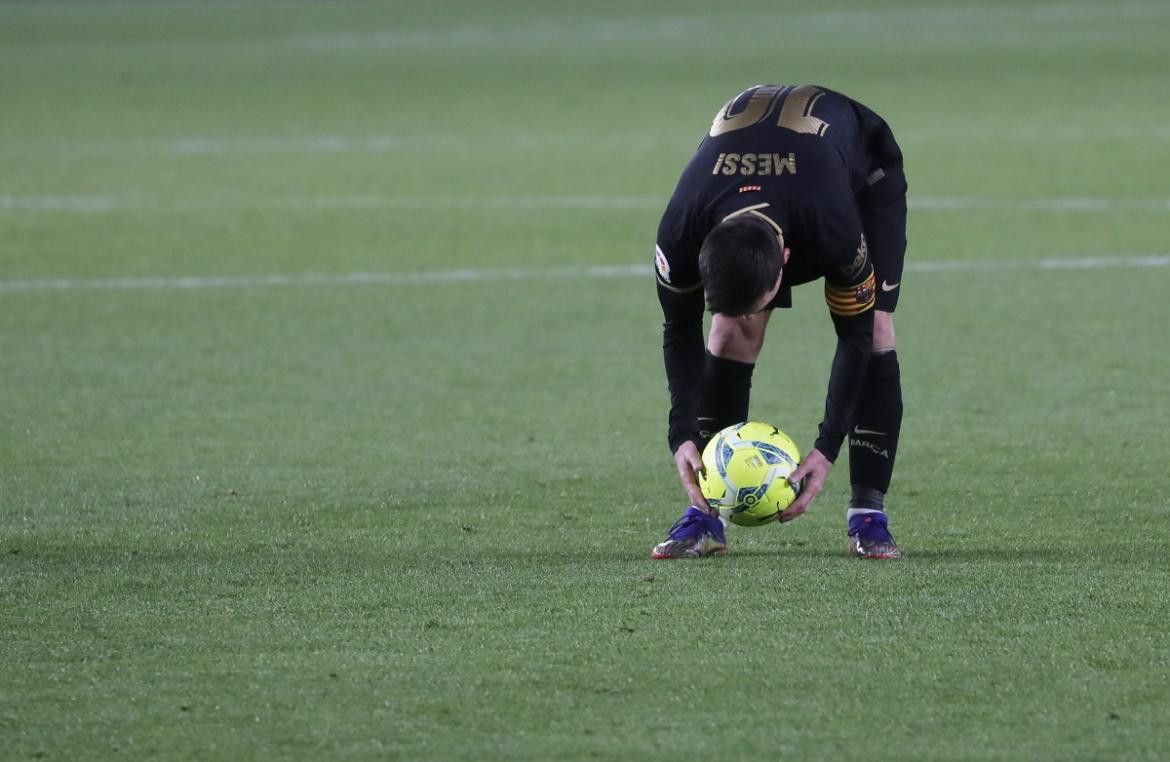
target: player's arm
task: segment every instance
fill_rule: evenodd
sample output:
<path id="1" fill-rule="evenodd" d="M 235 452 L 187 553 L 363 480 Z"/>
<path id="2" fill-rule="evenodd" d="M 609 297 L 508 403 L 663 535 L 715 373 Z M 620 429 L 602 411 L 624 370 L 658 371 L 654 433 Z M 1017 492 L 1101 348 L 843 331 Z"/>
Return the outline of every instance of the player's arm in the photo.
<path id="1" fill-rule="evenodd" d="M 658 285 L 659 301 L 662 305 L 662 357 L 666 365 L 667 386 L 670 392 L 670 411 L 667 428 L 667 441 L 674 456 L 674 464 L 691 505 L 711 513 L 711 509 L 698 484 L 698 475 L 702 471 L 703 463 L 697 444 L 697 422 L 695 415 L 702 387 L 704 355 L 703 348 L 703 290 L 697 288 L 690 291 L 676 291 L 663 287 L 661 280 Z"/>
<path id="2" fill-rule="evenodd" d="M 874 317 L 874 277 L 872 267 L 868 267 L 868 275 L 861 285 L 842 288 L 826 283 L 826 293 L 837 338 L 837 343 L 829 380 L 824 416 L 819 428 L 819 434 L 814 447 L 830 461 L 835 461 L 848 431 L 848 425 L 861 392 L 872 349 Z"/>
<path id="3" fill-rule="evenodd" d="M 664 315 L 663 330 L 663 354 L 671 405 L 668 420 L 668 443 L 671 451 L 675 452 L 683 442 L 695 440 L 697 435 L 696 411 L 700 394 L 704 361 L 703 326 L 703 293 L 700 288 L 684 291 L 671 290 L 660 282 L 657 285 L 658 297 Z"/>
<path id="4" fill-rule="evenodd" d="M 686 292 L 667 288 L 660 280 L 657 286 L 659 299 L 664 314 L 663 333 L 663 354 L 671 403 L 668 419 L 668 444 L 673 455 L 680 480 L 692 504 L 706 509 L 707 505 L 699 488 L 697 475 L 701 468 L 701 457 L 696 443 L 697 431 L 696 412 L 700 395 L 705 354 L 703 342 L 703 292 L 699 287 Z"/>
<path id="5" fill-rule="evenodd" d="M 702 467 L 697 441 L 697 424 L 696 413 L 701 392 L 705 357 L 703 338 L 704 299 L 697 269 L 697 255 L 679 257 L 673 263 L 659 244 L 655 253 L 658 298 L 663 312 L 663 353 L 671 404 L 668 419 L 668 444 L 673 455 L 680 481 L 693 505 L 710 511 L 698 485 L 698 474 Z M 668 243 L 668 251 L 685 253 L 692 248 L 685 244 Z"/>
<path id="6" fill-rule="evenodd" d="M 677 194 L 671 200 L 659 224 L 654 253 L 654 267 L 658 298 L 663 314 L 663 354 L 671 405 L 668 420 L 668 444 L 672 453 L 676 453 L 683 443 L 697 440 L 697 413 L 705 359 L 703 334 L 704 296 L 698 266 L 701 237 L 693 228 L 693 218 Z"/>
<path id="7" fill-rule="evenodd" d="M 824 414 L 814 446 L 791 477 L 793 481 L 801 481 L 801 495 L 780 516 L 781 521 L 791 520 L 805 512 L 822 488 L 829 469 L 837 457 L 848 431 L 848 426 L 862 389 L 870 357 L 872 353 L 875 293 L 874 271 L 862 245 L 856 259 L 836 278 L 826 277 L 825 294 L 837 336 L 837 344 L 830 374 Z M 838 285 L 842 280 L 853 281 L 845 285 Z M 840 278 L 851 271 L 852 277 Z"/>

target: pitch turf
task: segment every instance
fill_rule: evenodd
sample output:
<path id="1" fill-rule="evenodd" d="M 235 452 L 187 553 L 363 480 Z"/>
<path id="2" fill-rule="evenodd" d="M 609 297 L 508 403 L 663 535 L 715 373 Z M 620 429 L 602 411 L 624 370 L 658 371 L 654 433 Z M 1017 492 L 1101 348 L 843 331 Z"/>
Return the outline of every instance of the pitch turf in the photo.
<path id="1" fill-rule="evenodd" d="M 13 3 L 0 8 L 0 758 L 158 758 L 643 759 L 688 756 L 813 759 L 1161 759 L 1170 747 L 1170 588 L 1167 201 L 1165 95 L 1170 14 L 1160 1 L 1117 3 L 731 3 L 657 3 L 135 4 Z M 854 95 L 887 116 L 903 143 L 912 190 L 911 249 L 898 321 L 907 415 L 890 513 L 906 557 L 898 563 L 861 563 L 844 556 L 845 465 L 809 515 L 790 525 L 733 531 L 729 557 L 697 563 L 651 563 L 647 553 L 682 507 L 663 439 L 666 403 L 649 254 L 658 213 L 705 124 L 729 94 L 758 81 L 823 83 Z M 819 415 L 833 337 L 815 286 L 774 322 L 756 382 L 753 411 L 809 444 Z"/>

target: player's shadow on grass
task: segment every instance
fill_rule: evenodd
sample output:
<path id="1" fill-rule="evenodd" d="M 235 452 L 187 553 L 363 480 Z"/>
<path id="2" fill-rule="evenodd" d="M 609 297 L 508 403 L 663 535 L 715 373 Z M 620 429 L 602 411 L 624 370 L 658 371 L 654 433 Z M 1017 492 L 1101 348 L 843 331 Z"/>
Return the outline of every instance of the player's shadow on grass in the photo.
<path id="1" fill-rule="evenodd" d="M 938 563 L 1007 562 L 1044 563 L 1096 560 L 1106 561 L 1112 564 L 1125 565 L 1142 560 L 1138 558 L 1124 558 L 1117 556 L 1108 556 L 1094 550 L 1075 550 L 1047 547 L 1015 547 L 990 546 L 986 547 L 969 547 L 946 549 L 903 549 L 903 559 L 914 559 Z"/>
<path id="2" fill-rule="evenodd" d="M 945 550 L 905 548 L 902 559 L 887 561 L 864 561 L 853 557 L 846 546 L 832 547 L 812 543 L 798 546 L 731 548 L 725 556 L 671 561 L 656 561 L 652 563 L 717 564 L 735 563 L 736 559 L 751 560 L 759 559 L 781 562 L 787 559 L 798 559 L 804 561 L 827 561 L 838 560 L 854 563 L 883 563 L 889 565 L 923 563 L 938 564 L 1015 563 L 1031 566 L 1065 563 L 1092 563 L 1117 567 L 1147 566 L 1161 562 L 1165 556 L 1112 554 L 1090 551 L 1073 551 L 1056 548 L 1033 548 L 972 547 Z M 483 553 L 473 557 L 481 561 L 511 561 L 545 567 L 573 566 L 590 563 L 635 562 L 650 561 L 649 554 L 633 553 L 616 550 L 577 549 L 573 551 L 557 553 L 496 551 Z"/>
<path id="3" fill-rule="evenodd" d="M 1161 551 L 1150 554 L 1123 553 L 1117 550 L 1111 551 L 1102 548 L 1076 549 L 1045 547 L 1009 547 L 997 546 L 942 549 L 916 549 L 912 547 L 903 548 L 903 557 L 891 564 L 923 562 L 934 564 L 961 563 L 1018 563 L 1033 565 L 1067 562 L 1082 563 L 1088 562 L 1116 567 L 1157 565 L 1164 562 L 1165 554 Z M 846 547 L 835 548 L 812 544 L 790 545 L 767 548 L 730 549 L 726 558 L 782 558 L 825 559 L 839 558 L 851 561 L 855 560 Z"/>

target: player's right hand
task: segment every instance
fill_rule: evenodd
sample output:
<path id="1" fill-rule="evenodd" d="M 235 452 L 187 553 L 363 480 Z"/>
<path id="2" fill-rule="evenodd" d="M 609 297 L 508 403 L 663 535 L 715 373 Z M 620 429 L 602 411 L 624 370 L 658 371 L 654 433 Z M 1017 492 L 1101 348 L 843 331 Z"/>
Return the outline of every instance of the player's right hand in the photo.
<path id="1" fill-rule="evenodd" d="M 699 451 L 695 443 L 688 440 L 678 447 L 674 454 L 674 457 L 680 480 L 690 500 L 692 505 L 712 515 L 717 515 L 707 502 L 700 489 L 698 481 L 698 476 L 704 469 Z"/>
<path id="2" fill-rule="evenodd" d="M 787 479 L 794 485 L 799 485 L 799 494 L 795 501 L 784 511 L 780 515 L 778 520 L 782 523 L 792 520 L 805 513 L 822 489 L 833 462 L 828 460 L 819 450 L 812 448 L 800 464 Z"/>

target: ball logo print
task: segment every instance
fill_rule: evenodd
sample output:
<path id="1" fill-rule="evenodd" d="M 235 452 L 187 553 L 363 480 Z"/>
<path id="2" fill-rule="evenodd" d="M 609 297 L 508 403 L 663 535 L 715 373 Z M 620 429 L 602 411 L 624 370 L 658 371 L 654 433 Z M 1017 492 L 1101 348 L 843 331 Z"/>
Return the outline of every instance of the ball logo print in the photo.
<path id="1" fill-rule="evenodd" d="M 700 487 L 711 506 L 730 522 L 743 526 L 756 526 L 777 520 L 780 513 L 794 501 L 799 492 L 787 479 L 800 463 L 801 455 L 794 441 L 775 426 L 759 422 L 748 422 L 733 425 L 722 430 L 708 443 L 702 455 L 705 470 L 700 476 Z"/>

